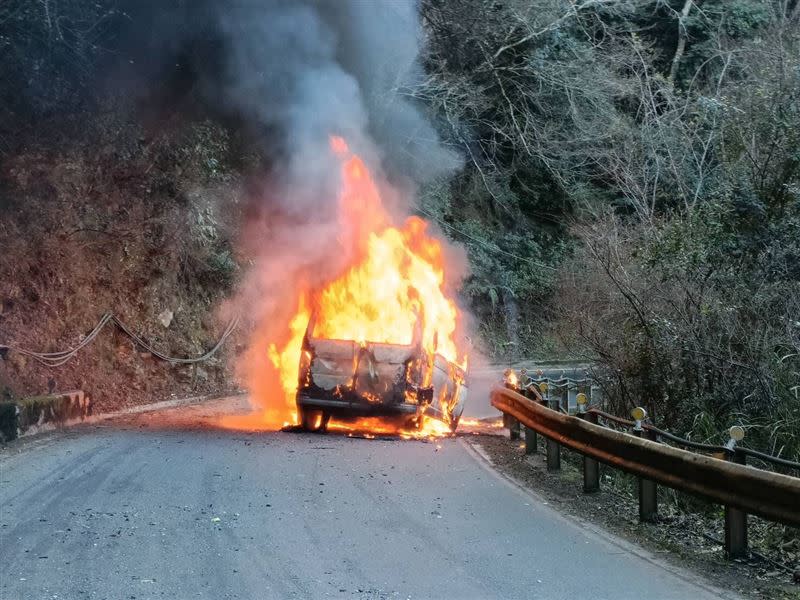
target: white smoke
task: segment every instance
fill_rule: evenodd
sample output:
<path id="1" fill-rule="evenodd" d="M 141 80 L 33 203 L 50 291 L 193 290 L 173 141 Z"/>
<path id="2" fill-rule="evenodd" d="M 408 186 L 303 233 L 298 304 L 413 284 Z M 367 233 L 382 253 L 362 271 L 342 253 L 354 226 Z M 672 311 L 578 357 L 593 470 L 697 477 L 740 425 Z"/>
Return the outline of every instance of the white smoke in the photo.
<path id="1" fill-rule="evenodd" d="M 381 165 L 390 175 L 420 182 L 454 169 L 458 164 L 456 156 L 442 147 L 432 125 L 403 91 L 415 86 L 422 74 L 418 63 L 421 39 L 416 3 L 375 0 L 233 0 L 220 9 L 225 54 L 222 99 L 260 130 L 283 163 L 278 169 L 293 192 L 293 204 L 303 209 L 318 202 L 322 189 L 330 183 L 331 166 L 326 160 L 329 134 L 342 135 L 352 147 L 374 165 Z"/>
<path id="2" fill-rule="evenodd" d="M 271 367 L 267 358 L 270 343 L 280 348 L 289 339 L 288 322 L 296 308 L 298 284 L 312 289 L 338 276 L 352 258 L 347 243 L 342 243 L 336 212 L 340 163 L 329 150 L 330 135 L 342 136 L 351 148 L 365 159 L 398 217 L 411 211 L 407 182 L 420 183 L 453 170 L 460 162 L 440 144 L 435 130 L 404 90 L 414 87 L 421 75 L 419 60 L 421 36 L 415 3 L 372 0 L 235 0 L 220 7 L 222 74 L 217 98 L 227 112 L 235 112 L 258 136 L 272 162 L 269 181 L 254 194 L 254 216 L 244 226 L 243 239 L 255 261 L 240 290 L 234 306 L 252 319 L 253 333 L 241 370 L 258 405 L 282 415 L 294 400 L 281 396 L 277 370 Z M 390 179 L 404 184 L 402 193 L 387 183 Z"/>

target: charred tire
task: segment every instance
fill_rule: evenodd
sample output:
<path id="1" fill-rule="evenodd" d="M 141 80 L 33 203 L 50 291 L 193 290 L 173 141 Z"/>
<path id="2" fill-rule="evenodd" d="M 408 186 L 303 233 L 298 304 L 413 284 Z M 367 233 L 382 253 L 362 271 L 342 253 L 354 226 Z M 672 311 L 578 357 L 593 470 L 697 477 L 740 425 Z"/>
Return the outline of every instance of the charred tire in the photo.
<path id="1" fill-rule="evenodd" d="M 452 433 L 455 433 L 461 418 L 464 408 L 462 404 L 461 410 L 457 415 L 452 417 L 449 423 L 449 426 Z"/>
<path id="2" fill-rule="evenodd" d="M 452 433 L 455 433 L 457 429 L 461 416 L 460 414 L 459 416 L 455 417 L 450 421 L 449 426 Z"/>
<path id="3" fill-rule="evenodd" d="M 330 415 L 321 410 L 298 408 L 301 427 L 306 431 L 317 433 L 323 433 L 327 431 L 328 423 L 330 419 Z"/>

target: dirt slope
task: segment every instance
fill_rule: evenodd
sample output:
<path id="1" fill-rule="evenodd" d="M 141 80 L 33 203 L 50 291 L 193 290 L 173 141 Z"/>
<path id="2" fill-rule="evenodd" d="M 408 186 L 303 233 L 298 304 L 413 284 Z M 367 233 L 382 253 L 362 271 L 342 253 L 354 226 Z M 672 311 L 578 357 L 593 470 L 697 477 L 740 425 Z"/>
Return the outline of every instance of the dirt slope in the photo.
<path id="1" fill-rule="evenodd" d="M 226 130 L 209 122 L 153 128 L 151 132 L 111 115 L 82 123 L 79 116 L 61 128 L 69 133 L 55 142 L 45 129 L 29 136 L 32 141 L 0 163 L 0 343 L 41 351 L 60 351 L 75 345 L 110 310 L 157 349 L 173 356 L 194 356 L 213 346 L 225 327 L 216 312 L 239 272 L 230 241 L 238 214 L 236 157 Z M 164 397 L 235 388 L 225 361 L 236 348 L 235 334 L 216 358 L 199 366 L 173 366 L 143 352 L 129 338 L 109 325 L 94 342 L 63 367 L 49 369 L 13 351 L 0 352 L 0 393 L 26 395 L 81 387 L 92 394 L 98 409 L 117 408 Z"/>

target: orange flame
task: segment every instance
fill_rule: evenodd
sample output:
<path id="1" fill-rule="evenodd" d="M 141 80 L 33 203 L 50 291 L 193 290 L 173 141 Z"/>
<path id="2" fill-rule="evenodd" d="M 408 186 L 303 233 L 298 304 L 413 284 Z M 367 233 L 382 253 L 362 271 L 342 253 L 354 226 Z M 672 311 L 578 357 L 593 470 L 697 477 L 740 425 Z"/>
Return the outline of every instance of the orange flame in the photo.
<path id="1" fill-rule="evenodd" d="M 343 230 L 349 233 L 362 260 L 322 290 L 315 299 L 318 310 L 319 325 L 314 335 L 327 338 L 387 343 L 410 344 L 418 319 L 423 323 L 422 344 L 431 353 L 437 352 L 452 362 L 460 362 L 454 338 L 458 321 L 458 311 L 454 302 L 444 292 L 445 266 L 441 243 L 427 233 L 427 223 L 419 217 L 408 217 L 402 228 L 388 227 L 389 217 L 383 206 L 379 192 L 366 166 L 358 156 L 349 154 L 344 139 L 335 137 L 331 141 L 332 149 L 345 160 L 342 169 L 342 192 L 340 196 L 340 218 Z"/>
<path id="2" fill-rule="evenodd" d="M 398 437 L 404 439 L 415 439 L 419 440 L 453 435 L 449 426 L 442 421 L 423 415 L 422 425 L 418 428 L 410 428 L 401 423 L 377 417 L 365 417 L 345 422 L 332 420 L 327 430 L 346 434 L 351 437 L 358 437 L 373 438 L 377 436 L 385 436 Z"/>
<path id="3" fill-rule="evenodd" d="M 516 388 L 518 384 L 518 379 L 517 375 L 515 371 L 511 369 L 506 369 L 504 373 L 504 379 L 506 384 L 512 387 Z"/>
<path id="4" fill-rule="evenodd" d="M 296 309 L 289 322 L 283 343 L 269 342 L 267 359 L 279 374 L 282 389 L 280 402 L 275 398 L 257 398 L 267 409 L 269 426 L 297 422 L 294 406 L 303 336 L 313 307 L 315 314 L 314 337 L 323 338 L 410 345 L 416 336 L 430 355 L 437 353 L 449 361 L 466 367 L 466 356 L 457 349 L 456 336 L 459 326 L 459 310 L 446 292 L 445 261 L 441 243 L 429 234 L 427 222 L 420 218 L 411 216 L 399 227 L 392 226 L 392 219 L 383 204 L 379 189 L 362 159 L 351 152 L 343 138 L 334 136 L 330 141 L 331 152 L 341 161 L 341 186 L 338 200 L 339 252 L 353 257 L 348 269 L 325 285 L 313 290 L 304 285 L 296 285 Z M 331 423 L 331 429 L 385 433 L 396 429 L 372 419 L 361 419 L 350 425 Z M 407 434 L 409 438 L 450 433 L 448 425 L 425 417 L 421 429 Z M 258 395 L 263 396 L 266 390 L 259 390 Z"/>

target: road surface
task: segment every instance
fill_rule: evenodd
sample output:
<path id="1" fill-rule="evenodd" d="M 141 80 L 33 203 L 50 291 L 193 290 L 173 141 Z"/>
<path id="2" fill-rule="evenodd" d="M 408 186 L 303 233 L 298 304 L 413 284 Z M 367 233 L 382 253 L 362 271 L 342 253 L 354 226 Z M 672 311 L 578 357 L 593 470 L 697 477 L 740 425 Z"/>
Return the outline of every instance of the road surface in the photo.
<path id="1" fill-rule="evenodd" d="M 157 413 L 149 413 L 16 442 L 0 452 L 0 599 L 296 598 L 499 598 L 594 599 L 719 598 L 714 592 L 678 572 L 586 531 L 492 472 L 461 438 L 437 442 L 354 439 L 338 435 L 228 432 L 209 426 L 215 415 L 242 402 L 234 399 Z"/>

